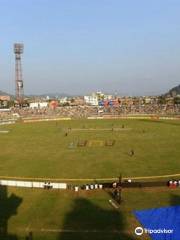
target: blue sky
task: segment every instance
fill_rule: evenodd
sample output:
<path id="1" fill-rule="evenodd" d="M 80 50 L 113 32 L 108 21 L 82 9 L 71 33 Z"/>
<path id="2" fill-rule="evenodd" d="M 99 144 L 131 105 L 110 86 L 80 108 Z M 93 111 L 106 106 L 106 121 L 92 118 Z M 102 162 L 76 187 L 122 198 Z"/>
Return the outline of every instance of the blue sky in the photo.
<path id="1" fill-rule="evenodd" d="M 14 79 L 14 62 L 13 43 L 18 42 L 23 42 L 25 46 L 22 60 L 23 68 L 24 89 L 26 94 L 35 93 L 58 92 L 63 92 L 73 94 L 86 94 L 98 90 L 112 93 L 117 92 L 123 95 L 136 95 L 159 94 L 165 92 L 170 88 L 180 83 L 180 0 L 0 0 L 0 90 L 7 91 L 13 93 L 15 88 Z"/>

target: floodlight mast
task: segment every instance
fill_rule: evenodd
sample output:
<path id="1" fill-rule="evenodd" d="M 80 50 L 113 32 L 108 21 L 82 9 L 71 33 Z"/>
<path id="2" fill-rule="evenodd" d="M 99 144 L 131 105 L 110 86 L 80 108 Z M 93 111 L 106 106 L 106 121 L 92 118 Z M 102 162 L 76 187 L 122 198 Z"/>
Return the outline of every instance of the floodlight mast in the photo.
<path id="1" fill-rule="evenodd" d="M 22 54 L 24 49 L 24 45 L 21 43 L 15 43 L 14 45 L 15 61 L 15 84 L 16 88 L 15 93 L 16 99 L 19 104 L 22 104 L 24 99 L 24 92 L 23 85 L 22 72 L 21 55 Z"/>

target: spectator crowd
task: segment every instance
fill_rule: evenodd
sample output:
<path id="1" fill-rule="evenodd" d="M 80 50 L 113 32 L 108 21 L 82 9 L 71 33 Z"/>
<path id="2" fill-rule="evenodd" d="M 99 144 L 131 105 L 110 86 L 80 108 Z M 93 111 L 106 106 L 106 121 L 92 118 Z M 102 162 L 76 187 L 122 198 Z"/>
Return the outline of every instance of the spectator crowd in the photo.
<path id="1" fill-rule="evenodd" d="M 111 116 L 146 115 L 169 116 L 176 116 L 180 115 L 180 105 L 147 104 L 149 105 L 132 105 L 128 106 L 124 105 L 103 107 L 95 106 L 68 106 L 58 107 L 54 109 L 48 108 L 38 108 L 32 109 L 27 107 L 25 108 L 12 108 L 7 111 L 0 111 L 0 120 L 12 119 L 17 118 L 51 118 L 58 117 L 56 118 L 62 117 L 79 118 L 83 118 L 103 116 Z"/>

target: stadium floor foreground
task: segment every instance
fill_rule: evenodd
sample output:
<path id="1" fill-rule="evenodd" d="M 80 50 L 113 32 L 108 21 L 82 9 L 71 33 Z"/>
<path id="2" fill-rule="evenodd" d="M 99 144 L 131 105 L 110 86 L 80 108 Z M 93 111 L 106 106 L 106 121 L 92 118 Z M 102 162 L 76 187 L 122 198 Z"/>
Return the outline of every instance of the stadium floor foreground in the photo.
<path id="1" fill-rule="evenodd" d="M 0 176 L 59 178 L 97 178 L 116 177 L 121 173 L 123 177 L 132 176 L 145 176 L 171 174 L 180 172 L 180 164 L 179 160 L 180 152 L 180 121 L 122 120 L 76 120 L 70 121 L 48 122 L 28 124 L 18 124 L 0 127 L 4 130 L 10 130 L 7 134 L 0 134 Z M 0 226 L 4 231 L 5 239 L 23 239 L 29 232 L 33 231 L 33 240 L 47 239 L 52 240 L 62 240 L 73 239 L 78 240 L 103 239 L 107 240 L 114 239 L 138 239 L 134 234 L 135 227 L 139 225 L 132 212 L 134 210 L 180 204 L 180 188 L 176 189 L 161 188 L 151 189 L 131 189 L 123 190 L 123 201 L 121 207 L 116 211 L 109 203 L 110 196 L 108 192 L 101 190 L 85 192 L 81 191 L 77 193 L 69 191 L 22 189 L 0 187 Z M 111 146 L 99 145 L 77 147 L 77 143 L 88 140 L 104 142 L 110 140 L 115 140 L 115 144 Z M 130 156 L 131 148 L 135 152 L 134 156 Z M 147 235 L 139 239 L 149 239 Z M 100 128 L 109 129 L 101 132 Z M 114 129 L 123 129 L 118 131 Z"/>

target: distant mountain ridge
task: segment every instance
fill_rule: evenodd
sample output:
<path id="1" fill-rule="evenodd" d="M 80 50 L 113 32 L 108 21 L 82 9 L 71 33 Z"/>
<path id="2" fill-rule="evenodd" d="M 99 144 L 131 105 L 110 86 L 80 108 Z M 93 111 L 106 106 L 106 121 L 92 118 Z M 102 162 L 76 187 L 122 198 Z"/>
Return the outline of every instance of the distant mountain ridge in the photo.
<path id="1" fill-rule="evenodd" d="M 178 86 L 174 87 L 168 91 L 165 95 L 168 96 L 174 97 L 178 95 L 180 95 L 180 83 Z"/>
<path id="2" fill-rule="evenodd" d="M 42 94 L 25 94 L 25 97 L 39 97 L 46 98 L 48 96 L 51 98 L 57 98 L 70 97 L 74 97 L 74 95 L 63 93 L 46 93 Z M 9 96 L 14 97 L 14 95 L 8 93 L 0 90 L 0 96 Z"/>
<path id="3" fill-rule="evenodd" d="M 11 95 L 5 92 L 0 90 L 0 95 L 3 96 L 8 96 L 6 95 L 10 96 L 11 96 Z"/>
<path id="4" fill-rule="evenodd" d="M 39 97 L 46 98 L 47 96 L 51 98 L 57 98 L 68 97 L 72 97 L 74 96 L 69 94 L 63 93 L 46 93 L 42 94 L 28 94 L 25 96 L 32 97 Z"/>

